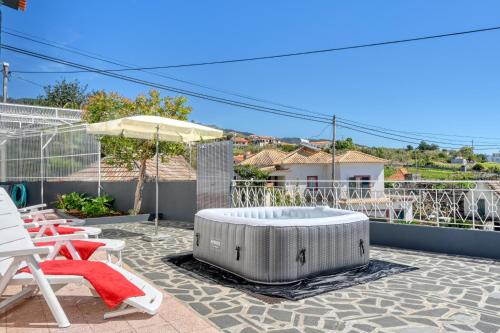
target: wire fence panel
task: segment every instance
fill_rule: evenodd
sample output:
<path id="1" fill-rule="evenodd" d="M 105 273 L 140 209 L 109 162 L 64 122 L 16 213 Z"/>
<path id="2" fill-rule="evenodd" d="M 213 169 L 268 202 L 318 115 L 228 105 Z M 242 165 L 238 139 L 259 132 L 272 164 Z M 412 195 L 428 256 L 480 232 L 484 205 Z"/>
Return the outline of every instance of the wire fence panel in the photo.
<path id="1" fill-rule="evenodd" d="M 73 175 L 79 171 L 97 163 L 100 157 L 99 144 L 97 137 L 86 133 L 86 128 L 83 124 L 71 127 L 57 127 L 37 133 L 27 134 L 22 134 L 5 138 L 0 146 L 0 157 L 1 175 L 3 181 L 34 181 L 63 180 L 67 178 L 75 179 Z"/>
<path id="2" fill-rule="evenodd" d="M 231 182 L 233 178 L 233 156 L 232 154 L 233 148 L 231 140 L 230 141 L 216 142 L 200 144 L 197 145 L 197 209 L 230 207 L 231 203 Z"/>

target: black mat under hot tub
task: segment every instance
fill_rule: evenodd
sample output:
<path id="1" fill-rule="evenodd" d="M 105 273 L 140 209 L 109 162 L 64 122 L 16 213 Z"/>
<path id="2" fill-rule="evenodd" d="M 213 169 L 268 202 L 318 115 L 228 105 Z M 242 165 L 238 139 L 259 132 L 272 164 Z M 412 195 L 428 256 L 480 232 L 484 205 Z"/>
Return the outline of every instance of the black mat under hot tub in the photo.
<path id="1" fill-rule="evenodd" d="M 416 270 L 417 268 L 400 264 L 378 260 L 371 260 L 366 266 L 331 275 L 323 275 L 284 285 L 267 285 L 250 282 L 240 277 L 205 263 L 196 260 L 191 253 L 167 257 L 163 260 L 168 264 L 176 266 L 188 271 L 195 277 L 202 279 L 207 279 L 216 283 L 227 287 L 234 288 L 253 295 L 258 298 L 266 302 L 271 303 L 282 301 L 283 299 L 294 300 L 298 300 L 314 296 L 328 292 L 342 289 L 376 280 L 392 275 Z"/>

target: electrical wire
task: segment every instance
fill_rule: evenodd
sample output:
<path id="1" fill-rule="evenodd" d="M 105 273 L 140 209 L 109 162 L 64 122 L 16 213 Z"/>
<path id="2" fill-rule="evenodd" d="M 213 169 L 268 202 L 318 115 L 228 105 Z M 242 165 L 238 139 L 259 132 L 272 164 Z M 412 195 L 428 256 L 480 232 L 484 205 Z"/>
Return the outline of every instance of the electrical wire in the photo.
<path id="1" fill-rule="evenodd" d="M 49 40 L 41 41 L 41 38 L 8 28 L 3 28 L 3 32 L 12 36 L 25 39 L 33 42 L 63 50 L 104 62 L 121 66 L 129 69 L 138 70 L 150 74 L 199 87 L 223 93 L 255 101 L 262 102 L 296 110 L 303 111 L 313 114 L 329 117 L 329 115 L 302 108 L 292 106 L 246 95 L 212 87 L 202 84 L 177 78 L 170 76 L 148 71 L 142 68 L 133 68 L 132 65 L 128 65 L 115 59 L 98 55 L 93 55 L 89 52 L 81 49 L 58 45 L 58 43 Z M 405 138 L 409 138 L 417 140 L 429 141 L 430 143 L 449 144 L 457 146 L 462 146 L 470 143 L 463 140 L 456 140 L 442 139 L 438 134 L 428 133 L 428 137 L 409 137 L 404 135 L 390 134 Z M 373 127 L 369 129 L 382 133 L 386 133 L 373 128 L 378 128 L 383 130 L 414 135 L 418 135 L 421 133 L 395 130 L 362 123 L 339 117 L 337 118 L 344 121 L 352 126 L 357 126 L 354 124 L 360 124 Z M 492 28 L 481 29 L 443 35 L 428 36 L 423 38 L 439 36 L 441 37 L 467 33 L 480 32 L 499 29 L 500 27 L 494 27 Z M 56 71 L 59 73 L 96 72 L 92 70 L 86 70 L 84 71 Z M 473 146 L 496 146 L 496 144 L 482 144 L 478 142 Z M 27 36 L 25 36 L 7 31 L 6 29 L 18 32 Z M 103 72 L 109 72 L 112 70 L 99 70 Z M 361 126 L 359 128 L 368 129 L 367 127 Z M 12 71 L 19 73 L 23 73 L 23 71 Z M 46 73 L 56 73 L 56 72 L 43 72 Z M 493 140 L 498 139 L 500 138 L 491 138 Z M 474 139 L 479 137 L 470 137 Z M 435 140 L 437 138 L 440 140 Z"/>
<path id="2" fill-rule="evenodd" d="M 500 30 L 500 26 L 490 27 L 456 32 L 423 36 L 410 38 L 395 40 L 348 46 L 306 51 L 261 56 L 233 59 L 207 61 L 195 63 L 141 67 L 117 69 L 106 69 L 102 71 L 116 72 L 144 70 L 161 69 L 187 67 L 202 66 L 220 64 L 234 63 L 273 59 L 309 55 L 314 54 L 334 52 L 357 49 L 413 42 L 427 40 L 451 37 L 460 36 L 471 34 Z M 39 73 L 49 73 L 46 71 L 22 71 L 22 73 L 28 73 L 32 74 Z M 83 71 L 54 71 L 53 73 L 80 73 Z"/>
<path id="3" fill-rule="evenodd" d="M 355 121 L 340 117 L 337 116 L 337 119 L 352 123 L 357 124 L 368 126 L 376 128 L 395 132 L 400 133 L 418 135 L 427 135 L 427 137 L 442 139 L 442 137 L 454 137 L 474 139 L 499 140 L 500 138 L 490 137 L 472 136 L 452 134 L 440 134 L 428 132 L 414 132 L 397 130 L 373 125 L 357 121 Z M 465 144 L 470 144 L 472 140 L 447 140 L 453 142 L 461 142 Z"/>
<path id="4" fill-rule="evenodd" d="M 326 118 L 293 112 L 250 104 L 218 97 L 169 86 L 148 81 L 102 70 L 88 66 L 53 57 L 36 52 L 30 51 L 5 44 L 1 44 L 0 47 L 9 51 L 33 57 L 40 59 L 57 63 L 72 67 L 77 68 L 134 83 L 182 94 L 193 97 L 234 106 L 286 117 L 304 120 L 320 123 L 330 124 L 330 120 Z M 396 135 L 390 133 L 376 134 L 373 129 L 362 130 L 359 126 L 352 127 L 342 123 L 339 127 L 352 130 L 358 132 L 395 141 L 414 144 L 418 144 L 418 142 L 405 140 L 399 138 L 395 138 Z M 450 149 L 456 149 L 456 147 L 446 147 Z"/>
<path id="5" fill-rule="evenodd" d="M 397 137 L 406 138 L 416 140 L 422 140 L 422 138 L 409 136 L 405 135 L 395 134 L 391 133 L 387 133 L 387 131 L 383 131 L 372 128 L 364 127 L 366 126 L 355 125 L 341 120 L 337 120 L 338 123 L 344 124 L 358 128 L 369 130 L 380 133 L 385 134 L 390 134 Z M 452 143 L 449 141 L 426 140 L 425 140 L 422 141 L 426 141 L 430 143 L 442 144 L 446 144 L 461 147 L 464 145 L 462 144 L 458 144 Z M 479 145 L 479 144 L 476 146 L 488 147 L 493 146 L 491 147 L 496 147 L 500 145 L 500 144 L 483 144 Z"/>
<path id="6" fill-rule="evenodd" d="M 330 123 L 330 119 L 325 117 L 313 116 L 301 113 L 288 111 L 251 104 L 210 95 L 200 93 L 188 90 L 152 82 L 133 77 L 127 76 L 120 74 L 103 71 L 99 69 L 46 55 L 39 53 L 11 46 L 3 43 L 0 47 L 13 52 L 57 63 L 76 68 L 81 68 L 87 71 L 139 84 L 190 96 L 239 107 L 253 109 L 264 112 L 280 115 L 285 115 L 299 119 L 309 120 L 319 122 Z"/>
<path id="7" fill-rule="evenodd" d="M 43 85 L 31 80 L 27 79 L 15 74 L 9 73 L 11 77 L 18 79 L 39 87 L 44 88 L 44 86 Z"/>
<path id="8" fill-rule="evenodd" d="M 59 43 L 21 32 L 20 31 L 8 28 L 3 28 L 2 32 L 11 36 L 27 40 L 32 42 L 62 50 L 93 59 L 131 69 L 136 65 L 128 64 L 116 59 L 99 55 L 91 52 L 86 51 L 80 48 L 75 48 L 64 46 Z M 298 107 L 276 102 L 261 98 L 255 97 L 225 89 L 213 87 L 200 83 L 179 78 L 161 73 L 145 70 L 137 70 L 145 73 L 194 86 L 233 96 L 277 106 L 312 113 L 317 115 L 328 116 L 330 117 L 330 115 Z M 6 29 L 15 31 L 19 33 L 6 32 Z M 12 72 L 22 73 L 22 71 L 14 71 Z M 25 36 L 19 34 L 21 34 L 27 35 Z"/>

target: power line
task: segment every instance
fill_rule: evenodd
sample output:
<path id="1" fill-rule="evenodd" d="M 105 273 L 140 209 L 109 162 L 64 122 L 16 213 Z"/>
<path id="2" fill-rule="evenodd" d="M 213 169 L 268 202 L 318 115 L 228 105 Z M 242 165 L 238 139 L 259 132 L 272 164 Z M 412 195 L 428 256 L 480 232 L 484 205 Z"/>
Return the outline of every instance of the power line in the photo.
<path id="1" fill-rule="evenodd" d="M 300 119 L 321 122 L 329 121 L 329 118 L 323 117 L 313 116 L 301 113 L 288 111 L 256 105 L 205 94 L 152 82 L 133 77 L 126 76 L 121 74 L 112 73 L 88 66 L 53 57 L 39 53 L 11 46 L 3 43 L 0 47 L 10 51 L 49 61 L 76 68 L 81 68 L 87 71 L 127 81 L 177 93 L 221 103 L 255 110 L 274 114 L 290 116 Z"/>
<path id="2" fill-rule="evenodd" d="M 32 42 L 62 50 L 93 59 L 127 68 L 128 69 L 133 69 L 138 65 L 127 64 L 114 58 L 107 57 L 86 51 L 80 48 L 75 48 L 62 45 L 59 43 L 12 29 L 8 28 L 4 28 L 2 32 L 15 37 L 27 40 Z M 210 90 L 250 100 L 269 104 L 296 110 L 299 111 L 303 111 L 315 114 L 329 117 L 330 115 L 298 107 L 276 102 L 261 98 L 255 97 L 225 89 L 217 88 L 209 86 L 208 85 L 192 81 L 182 79 L 173 76 L 141 69 L 137 69 L 138 71 L 175 81 Z M 6 31 L 6 29 L 18 32 L 16 33 Z M 83 73 L 89 73 L 86 71 L 79 71 Z M 19 73 L 23 73 L 23 71 L 15 71 Z M 21 34 L 27 35 L 25 36 L 19 34 Z"/>
<path id="3" fill-rule="evenodd" d="M 119 60 L 104 56 L 81 49 L 66 46 L 59 43 L 55 42 L 12 29 L 5 27 L 2 31 L 12 36 L 28 40 L 33 42 L 52 47 L 108 63 L 124 67 L 128 69 L 141 71 L 150 74 L 180 82 L 203 88 L 251 100 L 266 103 L 300 111 L 304 111 L 309 113 L 327 117 L 331 117 L 327 114 L 321 113 L 306 109 L 275 102 L 238 93 L 222 89 L 212 87 L 202 84 L 173 77 L 155 72 L 148 71 L 141 68 L 133 68 L 132 65 L 123 63 Z M 392 135 L 405 138 L 428 141 L 432 143 L 447 144 L 464 146 L 470 142 L 463 140 L 454 140 L 439 138 L 442 136 L 453 136 L 451 135 L 440 135 L 432 133 L 428 133 L 427 137 L 411 137 L 389 133 Z M 353 124 L 359 124 L 369 126 L 371 130 L 382 133 L 386 133 L 373 128 L 378 128 L 383 130 L 413 135 L 419 135 L 423 133 L 395 130 L 354 121 L 339 117 L 343 121 L 350 123 L 351 126 L 357 126 Z M 500 27 L 496 27 L 449 34 L 446 35 L 452 35 L 492 30 Z M 86 73 L 96 71 L 92 70 L 85 70 L 83 71 L 61 71 L 61 73 L 74 73 L 81 72 Z M 476 146 L 496 146 L 493 144 L 479 144 Z M 115 70 L 98 70 L 105 72 L 117 71 Z M 6 29 L 17 32 L 17 33 L 6 31 Z M 21 74 L 24 71 L 13 71 Z M 464 137 L 477 138 L 479 137 L 465 136 Z M 369 128 L 361 126 L 364 130 Z M 46 73 L 55 73 L 53 72 L 43 72 Z M 443 37 L 445 35 L 437 35 Z M 440 140 L 433 140 L 437 138 Z M 24 34 L 25 36 L 19 35 Z"/>
<path id="4" fill-rule="evenodd" d="M 469 140 L 447 140 L 453 142 L 462 142 L 465 144 L 470 144 L 470 138 L 471 139 L 477 139 L 496 140 L 500 140 L 500 138 L 475 136 L 460 135 L 454 134 L 442 134 L 427 132 L 418 132 L 404 131 L 392 129 L 387 128 L 373 125 L 357 121 L 355 121 L 340 117 L 336 117 L 339 119 L 348 122 L 372 127 L 384 130 L 387 130 L 399 133 L 418 135 L 427 135 L 427 137 L 441 138 L 445 137 L 449 137 L 468 138 Z"/>
<path id="5" fill-rule="evenodd" d="M 126 81 L 173 92 L 224 104 L 271 114 L 292 118 L 326 124 L 330 124 L 330 120 L 326 118 L 305 114 L 266 107 L 227 99 L 182 89 L 152 82 L 102 70 L 88 66 L 72 62 L 31 51 L 4 44 L 3 43 L 0 47 L 13 52 L 22 54 L 40 59 L 57 63 L 72 67 L 77 68 Z M 383 133 L 384 135 L 373 133 L 373 129 L 367 128 L 367 130 L 359 129 L 360 126 L 353 127 L 344 124 L 338 126 L 340 127 L 378 137 L 400 142 L 418 144 L 418 142 L 411 141 L 395 138 L 393 133 Z M 456 149 L 456 147 L 452 147 L 451 149 Z"/>
<path id="6" fill-rule="evenodd" d="M 14 52 L 45 60 L 77 68 L 81 68 L 103 75 L 124 80 L 130 82 L 141 84 L 155 88 L 166 90 L 212 101 L 258 111 L 292 118 L 311 121 L 330 125 L 330 119 L 294 113 L 282 110 L 271 109 L 259 106 L 223 99 L 216 97 L 202 94 L 159 84 L 153 83 L 143 80 L 119 74 L 102 71 L 98 69 L 49 56 L 23 49 L 18 48 L 5 44 L 0 47 L 13 52 Z M 353 130 L 366 133 L 371 135 L 402 142 L 409 142 L 394 138 L 380 135 L 357 129 L 353 129 Z M 347 128 L 351 128 L 347 126 L 341 126 Z"/>
<path id="7" fill-rule="evenodd" d="M 24 81 L 31 84 L 39 87 L 43 88 L 45 87 L 41 84 L 36 82 L 22 77 L 18 75 L 14 74 L 11 73 L 11 77 Z"/>
<path id="8" fill-rule="evenodd" d="M 287 53 L 272 55 L 261 56 L 233 59 L 208 61 L 195 63 L 143 67 L 114 69 L 108 69 L 102 70 L 108 72 L 114 72 L 131 71 L 175 68 L 201 66 L 220 64 L 234 63 L 254 61 L 309 55 L 314 54 L 334 52 L 357 49 L 405 43 L 427 40 L 444 38 L 491 31 L 500 30 L 500 26 L 491 27 L 457 32 L 423 36 L 411 38 L 387 41 L 364 44 L 315 50 Z M 50 73 L 56 73 L 60 74 L 67 73 L 81 73 L 87 71 L 54 71 L 50 72 L 46 71 L 17 71 L 20 73 L 41 74 Z"/>
<path id="9" fill-rule="evenodd" d="M 424 139 L 417 137 L 415 137 L 404 135 L 389 133 L 386 131 L 379 130 L 372 128 L 367 127 L 353 124 L 349 122 L 347 122 L 340 120 L 336 120 L 340 123 L 346 124 L 354 127 L 372 131 L 385 134 L 389 134 L 398 137 L 416 140 L 421 140 L 429 142 L 429 143 L 444 144 L 462 147 L 464 146 L 464 144 L 460 144 L 454 143 L 451 141 L 443 141 Z M 478 145 L 476 146 L 487 147 L 491 146 L 495 147 L 500 145 L 500 144 L 481 144 L 483 145 Z M 393 131 L 395 130 L 391 130 L 389 131 Z"/>

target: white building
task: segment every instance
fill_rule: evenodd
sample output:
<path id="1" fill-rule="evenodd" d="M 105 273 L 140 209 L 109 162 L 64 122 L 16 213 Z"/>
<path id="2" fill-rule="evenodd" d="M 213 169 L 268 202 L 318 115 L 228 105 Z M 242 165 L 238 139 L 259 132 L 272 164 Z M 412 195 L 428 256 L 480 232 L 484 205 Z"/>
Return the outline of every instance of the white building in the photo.
<path id="1" fill-rule="evenodd" d="M 478 224 L 486 220 L 493 220 L 498 222 L 500 219 L 500 181 L 490 181 L 486 182 L 477 182 L 475 188 L 467 192 L 464 202 L 464 212 L 469 219 L 475 218 Z"/>
<path id="2" fill-rule="evenodd" d="M 490 160 L 491 162 L 500 163 L 500 152 L 496 153 L 492 153 L 491 158 L 490 156 Z"/>
<path id="3" fill-rule="evenodd" d="M 270 136 L 266 136 L 250 135 L 248 138 L 252 144 L 263 147 L 263 146 L 272 145 L 276 145 L 280 144 L 280 140 L 274 137 Z"/>
<path id="4" fill-rule="evenodd" d="M 303 194 L 312 195 L 319 193 L 329 197 L 328 191 L 332 191 L 338 203 L 348 209 L 370 212 L 370 216 L 377 217 L 381 219 L 403 219 L 411 222 L 413 217 L 411 200 L 407 198 L 391 199 L 386 195 L 384 188 L 384 165 L 389 162 L 384 159 L 357 151 L 349 151 L 336 157 L 335 184 L 333 188 L 331 180 L 332 168 L 332 155 L 315 148 L 308 146 L 302 146 L 289 154 L 276 149 L 266 149 L 243 161 L 241 165 L 253 165 L 270 174 L 269 181 L 270 185 L 285 187 L 289 193 L 299 192 Z"/>
<path id="5" fill-rule="evenodd" d="M 327 140 L 325 141 L 311 141 L 308 143 L 312 146 L 320 149 L 329 148 L 331 147 L 332 143 L 332 142 Z"/>
<path id="6" fill-rule="evenodd" d="M 236 136 L 233 136 L 231 139 L 232 143 L 233 141 L 234 146 L 241 147 L 248 146 L 249 142 L 249 140 L 245 138 Z"/>
<path id="7" fill-rule="evenodd" d="M 317 188 L 321 187 L 321 181 L 330 180 L 332 172 L 332 155 L 315 148 L 306 146 L 303 146 L 290 153 L 286 153 L 276 149 L 266 149 L 246 160 L 241 163 L 243 165 L 254 165 L 270 173 L 270 181 L 274 181 L 275 185 L 298 184 L 303 187 L 310 188 Z M 389 161 L 374 156 L 357 151 L 349 151 L 336 157 L 336 181 L 347 187 L 361 189 L 365 188 L 371 191 L 383 192 L 384 188 L 384 164 Z"/>
<path id="8" fill-rule="evenodd" d="M 458 164 L 465 165 L 467 164 L 467 160 L 464 158 L 460 156 L 458 156 L 454 157 L 451 161 L 452 164 Z"/>

